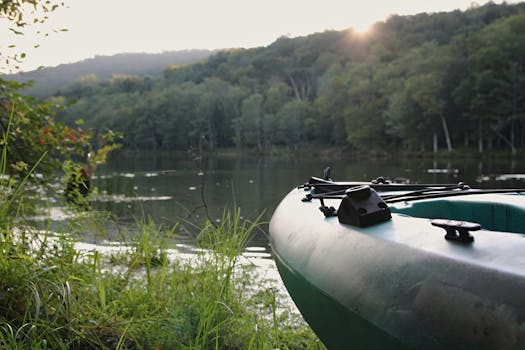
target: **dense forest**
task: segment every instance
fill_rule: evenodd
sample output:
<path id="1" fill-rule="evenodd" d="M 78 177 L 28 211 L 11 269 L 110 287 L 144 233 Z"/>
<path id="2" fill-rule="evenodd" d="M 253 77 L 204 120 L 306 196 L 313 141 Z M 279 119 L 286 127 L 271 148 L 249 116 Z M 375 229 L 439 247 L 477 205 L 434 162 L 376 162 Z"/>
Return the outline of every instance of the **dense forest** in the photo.
<path id="1" fill-rule="evenodd" d="M 525 3 L 496 5 L 491 3 L 464 11 L 406 16 L 394 16 L 376 24 L 366 35 L 351 31 L 329 31 L 296 38 L 281 37 L 269 46 L 252 49 L 235 49 L 218 52 L 204 61 L 191 65 L 166 67 L 163 76 L 156 78 L 116 74 L 105 82 L 86 76 L 55 94 L 51 100 L 65 105 L 74 100 L 60 115 L 69 122 L 81 117 L 89 128 L 118 130 L 125 135 L 124 146 L 129 149 L 174 150 L 204 147 L 210 150 L 227 147 L 249 148 L 264 152 L 276 146 L 299 147 L 306 144 L 324 147 L 340 147 L 349 151 L 385 154 L 392 150 L 412 151 L 504 150 L 513 154 L 525 148 Z"/>

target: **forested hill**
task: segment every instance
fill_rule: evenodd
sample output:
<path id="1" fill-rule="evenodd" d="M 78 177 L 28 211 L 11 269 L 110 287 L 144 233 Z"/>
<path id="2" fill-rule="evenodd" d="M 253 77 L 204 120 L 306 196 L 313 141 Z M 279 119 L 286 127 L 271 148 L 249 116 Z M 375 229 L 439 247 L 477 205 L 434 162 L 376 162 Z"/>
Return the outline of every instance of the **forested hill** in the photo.
<path id="1" fill-rule="evenodd" d="M 77 100 L 62 115 L 67 121 L 83 117 L 87 126 L 99 129 L 108 128 L 124 132 L 125 146 L 135 149 L 174 149 L 230 147 L 253 148 L 264 151 L 276 145 L 298 147 L 302 145 L 340 146 L 347 150 L 386 153 L 391 150 L 428 151 L 442 149 L 453 151 L 467 148 L 473 150 L 502 149 L 514 153 L 525 148 L 525 3 L 515 4 L 490 4 L 465 11 L 392 17 L 378 24 L 367 34 L 344 31 L 329 31 L 298 38 L 280 38 L 267 47 L 221 51 L 203 62 L 188 66 L 167 68 L 159 79 L 115 75 L 110 81 L 101 83 L 87 79 L 78 82 L 53 98 L 58 102 Z"/>
<path id="2" fill-rule="evenodd" d="M 7 79 L 15 80 L 21 82 L 34 81 L 34 86 L 25 90 L 28 94 L 39 97 L 48 96 L 55 93 L 79 79 L 90 75 L 95 77 L 99 80 L 106 80 L 117 74 L 142 75 L 161 75 L 163 71 L 167 66 L 174 65 L 183 65 L 198 62 L 209 57 L 209 56 L 216 51 L 192 49 L 194 50 L 173 51 L 160 53 L 126 53 L 109 56 L 97 56 L 79 62 L 68 64 L 63 64 L 56 67 L 50 67 L 28 72 L 15 74 L 6 76 Z"/>

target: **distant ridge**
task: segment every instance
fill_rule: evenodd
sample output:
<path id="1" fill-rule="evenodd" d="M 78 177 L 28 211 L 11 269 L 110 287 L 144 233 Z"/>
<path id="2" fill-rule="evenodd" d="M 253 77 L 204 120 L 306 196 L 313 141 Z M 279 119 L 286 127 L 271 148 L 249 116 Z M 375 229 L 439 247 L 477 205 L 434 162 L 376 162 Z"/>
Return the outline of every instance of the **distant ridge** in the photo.
<path id="1" fill-rule="evenodd" d="M 97 56 L 74 63 L 66 64 L 62 64 L 58 66 L 45 68 L 28 72 L 6 75 L 6 79 L 22 82 L 34 81 L 34 85 L 30 88 L 26 88 L 26 93 L 33 96 L 40 97 L 49 96 L 51 91 L 57 91 L 71 84 L 83 76 L 90 74 L 96 75 L 99 80 L 106 80 L 115 74 L 144 75 L 160 75 L 169 65 L 182 65 L 194 63 L 207 58 L 217 51 L 207 50 L 191 49 L 193 50 L 172 51 L 160 53 L 125 53 L 108 56 Z"/>

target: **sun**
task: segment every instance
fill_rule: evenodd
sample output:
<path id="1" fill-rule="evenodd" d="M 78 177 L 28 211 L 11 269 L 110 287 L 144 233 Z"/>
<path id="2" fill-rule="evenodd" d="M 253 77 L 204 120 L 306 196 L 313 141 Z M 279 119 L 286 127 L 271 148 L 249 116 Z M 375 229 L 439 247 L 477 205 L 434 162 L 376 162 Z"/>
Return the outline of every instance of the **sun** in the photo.
<path id="1" fill-rule="evenodd" d="M 364 35 L 369 33 L 373 25 L 373 23 L 364 19 L 361 21 L 357 21 L 353 23 L 352 24 L 351 29 L 352 27 L 353 31 L 359 34 Z"/>

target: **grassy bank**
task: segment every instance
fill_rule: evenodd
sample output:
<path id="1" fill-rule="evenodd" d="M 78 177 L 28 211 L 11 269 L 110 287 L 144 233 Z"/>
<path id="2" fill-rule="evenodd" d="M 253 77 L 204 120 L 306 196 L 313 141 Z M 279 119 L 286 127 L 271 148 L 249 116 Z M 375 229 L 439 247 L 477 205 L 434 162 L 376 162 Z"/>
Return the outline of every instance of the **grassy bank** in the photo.
<path id="1" fill-rule="evenodd" d="M 240 263 L 241 255 L 257 224 L 242 219 L 239 210 L 225 211 L 218 225 L 204 222 L 196 238 L 197 253 L 184 256 L 173 249 L 176 242 L 177 225 L 169 228 L 161 227 L 144 218 L 138 219 L 132 235 L 122 237 L 121 249 L 106 250 L 99 246 L 86 249 L 78 238 L 87 231 L 96 238 L 103 227 L 89 211 L 89 198 L 81 195 L 79 184 L 86 179 L 74 177 L 80 173 L 66 171 L 64 183 L 54 186 L 50 182 L 52 171 L 45 177 L 35 171 L 47 154 L 35 146 L 35 151 L 40 157 L 30 169 L 26 163 L 14 161 L 6 145 L 18 143 L 9 139 L 11 122 L 15 115 L 13 107 L 7 130 L 0 139 L 2 147 L 0 154 L 0 349 L 321 349 L 322 345 L 297 314 L 290 313 L 277 292 L 264 280 L 258 278 L 257 273 L 250 265 Z M 69 201 L 77 204 L 77 215 L 69 216 L 60 227 L 49 217 L 39 229 L 27 221 L 45 199 L 51 202 L 64 197 L 56 189 L 60 187 L 68 189 L 79 196 L 68 196 Z M 23 176 L 12 175 L 18 166 L 22 170 Z M 47 190 L 55 193 L 49 197 Z"/>
<path id="2" fill-rule="evenodd" d="M 104 253 L 97 250 L 78 249 L 74 231 L 55 234 L 43 231 L 37 231 L 19 220 L 15 226 L 11 220 L 3 220 L 1 228 L 2 240 L 0 247 L 0 348 L 21 349 L 318 349 L 323 347 L 298 315 L 290 313 L 282 306 L 278 292 L 260 280 L 250 264 L 241 264 L 239 256 L 256 225 L 241 220 L 239 212 L 225 212 L 219 226 L 204 225 L 198 237 L 199 252 L 185 259 L 173 253 L 172 246 L 177 227 L 162 229 L 146 219 L 137 223 L 140 234 L 125 249 Z"/>

